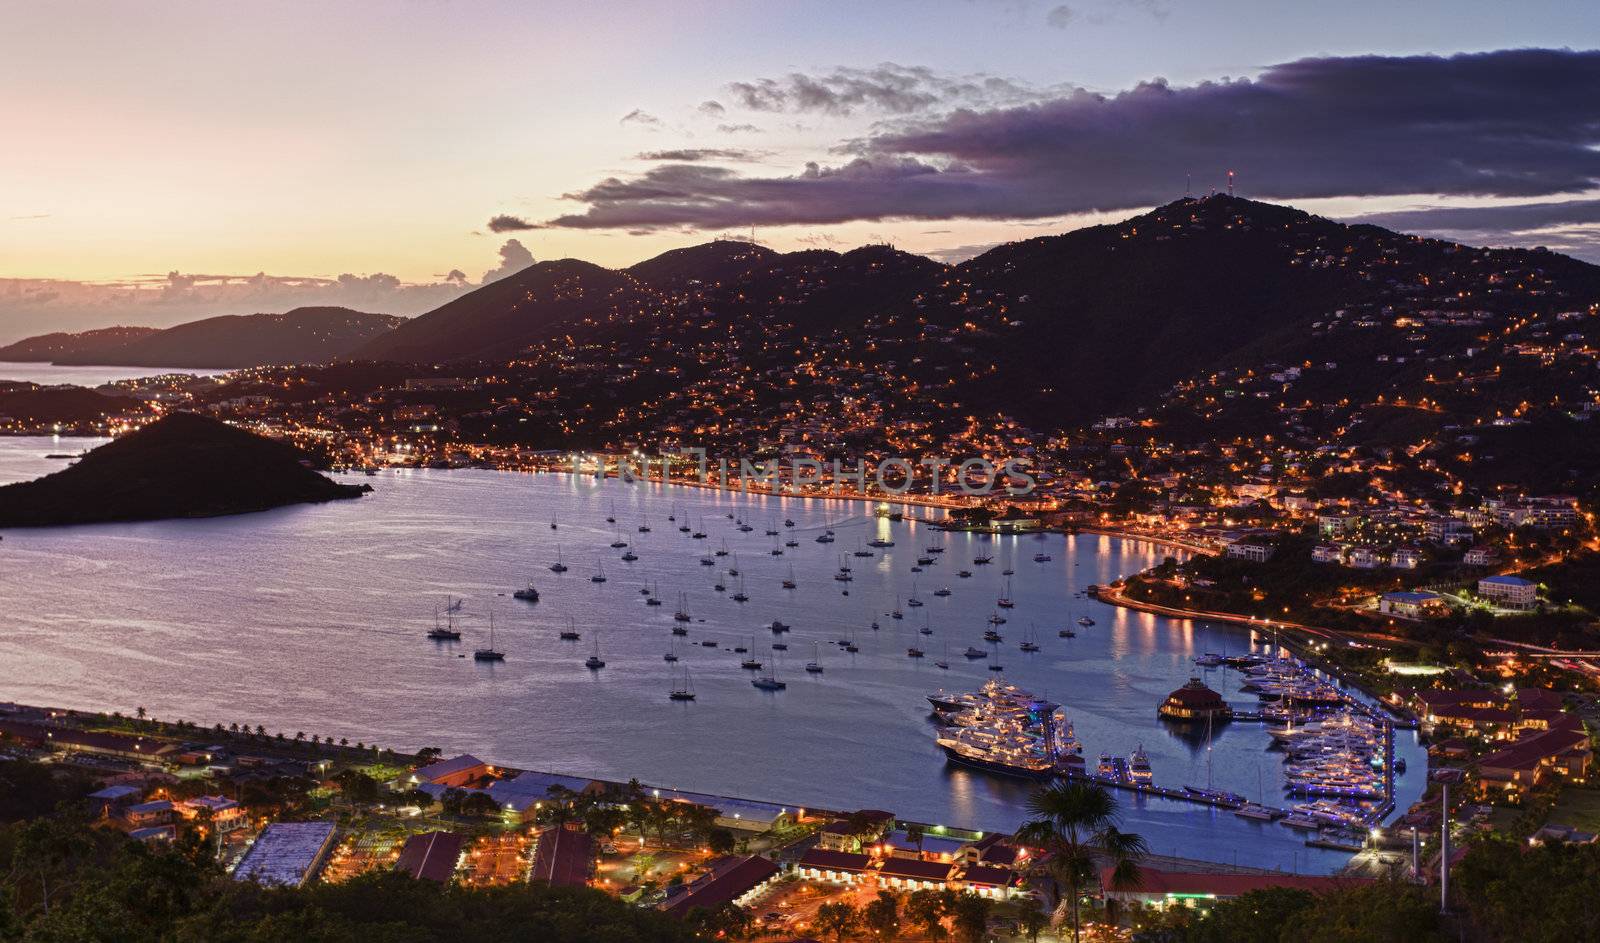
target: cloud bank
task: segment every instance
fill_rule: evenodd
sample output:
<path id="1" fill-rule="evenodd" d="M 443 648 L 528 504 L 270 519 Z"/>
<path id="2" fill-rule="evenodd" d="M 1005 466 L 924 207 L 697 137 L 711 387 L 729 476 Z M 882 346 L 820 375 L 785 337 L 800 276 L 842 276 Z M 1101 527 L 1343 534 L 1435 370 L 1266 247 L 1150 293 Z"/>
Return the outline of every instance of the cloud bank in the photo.
<path id="1" fill-rule="evenodd" d="M 695 229 L 907 219 L 1025 219 L 1154 205 L 1181 195 L 1186 174 L 1204 182 L 1238 170 L 1242 192 L 1267 199 L 1292 199 L 1422 194 L 1524 198 L 1583 193 L 1600 185 L 1600 51 L 1529 49 L 1446 56 L 1308 58 L 1270 66 L 1254 78 L 1211 81 L 1179 87 L 1157 79 L 1111 95 L 1076 89 L 1020 104 L 972 104 L 986 94 L 984 85 L 899 66 L 737 83 L 730 90 L 743 107 L 761 111 L 843 113 L 866 108 L 893 115 L 955 109 L 878 131 L 844 146 L 850 158 L 834 165 L 812 163 L 790 176 L 758 176 L 704 164 L 668 163 L 629 177 L 612 177 L 568 196 L 586 207 L 542 224 L 581 229 Z M 1019 87 L 1002 82 L 987 95 L 1025 94 Z"/>
<path id="2" fill-rule="evenodd" d="M 500 265 L 485 273 L 482 281 L 474 284 L 460 269 L 453 269 L 429 282 L 409 283 L 389 274 L 342 274 L 335 277 L 182 273 L 174 271 L 111 282 L 88 282 L 54 279 L 0 278 L 0 345 L 45 332 L 74 331 L 113 325 L 164 327 L 212 316 L 284 311 L 308 305 L 337 305 L 365 311 L 409 315 L 421 314 L 493 280 L 531 264 L 533 256 L 517 239 L 508 240 L 499 250 Z"/>

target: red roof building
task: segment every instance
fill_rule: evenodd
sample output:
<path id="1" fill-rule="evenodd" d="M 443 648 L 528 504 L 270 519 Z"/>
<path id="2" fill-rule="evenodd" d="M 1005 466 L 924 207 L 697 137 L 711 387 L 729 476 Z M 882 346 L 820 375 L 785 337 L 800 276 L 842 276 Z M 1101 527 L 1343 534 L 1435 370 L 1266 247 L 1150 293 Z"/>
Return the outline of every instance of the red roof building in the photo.
<path id="1" fill-rule="evenodd" d="M 680 918 L 696 907 L 713 910 L 727 903 L 741 904 L 758 895 L 779 872 L 778 866 L 768 859 L 760 856 L 728 859 L 689 885 L 684 891 L 660 905 L 660 909 L 667 914 Z"/>
<path id="2" fill-rule="evenodd" d="M 407 873 L 415 879 L 425 879 L 447 884 L 453 877 L 460 859 L 463 842 L 461 836 L 448 832 L 430 832 L 409 837 L 403 845 L 394 869 Z"/>
<path id="3" fill-rule="evenodd" d="M 530 879 L 561 887 L 582 887 L 588 884 L 594 857 L 593 841 L 589 835 L 580 829 L 568 826 L 554 826 L 540 832 L 531 867 Z"/>

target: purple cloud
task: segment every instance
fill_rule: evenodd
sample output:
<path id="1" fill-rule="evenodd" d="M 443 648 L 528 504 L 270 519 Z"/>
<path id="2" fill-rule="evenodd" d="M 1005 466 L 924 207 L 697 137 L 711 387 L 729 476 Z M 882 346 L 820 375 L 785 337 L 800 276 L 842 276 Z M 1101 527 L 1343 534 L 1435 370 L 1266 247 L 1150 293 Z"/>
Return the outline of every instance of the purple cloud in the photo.
<path id="1" fill-rule="evenodd" d="M 611 178 L 569 196 L 587 209 L 549 221 L 554 227 L 631 229 L 837 223 L 859 219 L 1034 218 L 1153 205 L 1177 196 L 1186 174 L 1217 179 L 1232 168 L 1249 194 L 1276 199 L 1417 194 L 1529 197 L 1585 192 L 1600 183 L 1600 51 L 1507 50 L 1450 56 L 1311 58 L 1270 66 L 1255 79 L 1221 80 L 1176 88 L 1158 79 L 1109 96 L 1079 89 L 1018 107 L 968 108 L 850 143 L 853 159 L 836 167 L 811 164 L 795 176 L 745 176 L 722 168 L 667 165 L 627 179 Z M 797 86 L 754 86 L 750 94 L 797 109 Z"/>

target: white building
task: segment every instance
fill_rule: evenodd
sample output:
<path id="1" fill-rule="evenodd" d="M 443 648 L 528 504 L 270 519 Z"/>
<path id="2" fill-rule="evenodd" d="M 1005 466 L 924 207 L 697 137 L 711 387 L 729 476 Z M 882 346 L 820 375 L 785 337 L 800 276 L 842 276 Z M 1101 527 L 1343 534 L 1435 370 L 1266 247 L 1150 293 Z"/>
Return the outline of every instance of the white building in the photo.
<path id="1" fill-rule="evenodd" d="M 1515 576 L 1490 576 L 1479 580 L 1478 592 L 1500 608 L 1518 610 L 1526 610 L 1534 608 L 1537 603 L 1537 586 L 1531 581 Z"/>
<path id="2" fill-rule="evenodd" d="M 1247 560 L 1260 563 L 1265 562 L 1273 556 L 1275 548 L 1270 545 L 1241 541 L 1237 541 L 1228 545 L 1226 549 L 1226 555 L 1231 558 Z"/>

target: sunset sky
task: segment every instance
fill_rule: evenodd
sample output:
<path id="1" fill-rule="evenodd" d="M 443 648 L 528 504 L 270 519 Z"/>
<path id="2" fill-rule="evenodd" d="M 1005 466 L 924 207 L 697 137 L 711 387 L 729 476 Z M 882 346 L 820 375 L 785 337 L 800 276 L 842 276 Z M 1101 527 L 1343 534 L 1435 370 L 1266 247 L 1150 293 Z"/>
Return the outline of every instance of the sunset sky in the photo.
<path id="1" fill-rule="evenodd" d="M 325 300 L 405 314 L 428 309 L 508 266 L 565 255 L 621 265 L 719 234 L 750 234 L 779 249 L 891 241 L 904 249 L 956 260 L 991 244 L 1114 217 L 1183 195 L 1187 173 L 1200 194 L 1237 170 L 1241 194 L 1493 244 L 1544 244 L 1600 259 L 1600 52 L 1600 4 L 1413 0 L 1324 4 L 1179 0 L 876 0 L 866 3 L 677 0 L 671 3 L 167 2 L 4 5 L 0 58 L 0 342 L 45 329 L 178 320 Z"/>

